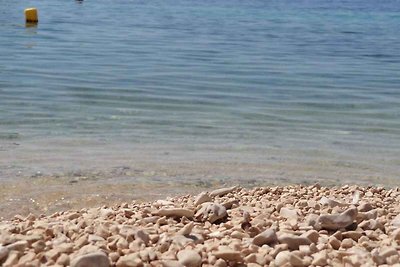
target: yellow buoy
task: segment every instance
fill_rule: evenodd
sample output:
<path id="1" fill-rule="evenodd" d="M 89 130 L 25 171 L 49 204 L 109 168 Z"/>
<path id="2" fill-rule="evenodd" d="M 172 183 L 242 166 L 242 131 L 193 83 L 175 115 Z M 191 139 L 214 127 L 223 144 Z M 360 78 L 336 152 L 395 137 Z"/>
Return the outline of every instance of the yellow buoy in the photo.
<path id="1" fill-rule="evenodd" d="M 36 8 L 28 8 L 24 10 L 25 16 L 25 18 L 27 23 L 38 23 L 38 13 Z"/>

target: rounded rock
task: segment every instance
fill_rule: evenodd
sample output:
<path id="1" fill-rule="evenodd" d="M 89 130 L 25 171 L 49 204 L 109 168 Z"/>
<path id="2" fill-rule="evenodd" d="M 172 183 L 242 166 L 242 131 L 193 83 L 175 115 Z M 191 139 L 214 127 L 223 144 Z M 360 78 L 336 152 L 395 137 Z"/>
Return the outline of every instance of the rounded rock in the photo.
<path id="1" fill-rule="evenodd" d="M 9 250 L 7 247 L 4 247 L 0 245 L 0 262 L 8 256 Z"/>
<path id="2" fill-rule="evenodd" d="M 349 238 L 346 238 L 342 240 L 341 245 L 342 248 L 349 248 L 353 247 L 353 240 Z"/>
<path id="3" fill-rule="evenodd" d="M 320 235 L 319 234 L 316 230 L 310 230 L 308 231 L 301 236 L 303 236 L 309 239 L 311 242 L 316 243 L 317 243 Z"/>
<path id="4" fill-rule="evenodd" d="M 297 236 L 290 234 L 283 234 L 277 238 L 281 244 L 287 244 L 290 250 L 298 250 L 299 246 L 302 245 L 310 245 L 312 242 L 306 237 L 301 236 Z"/>
<path id="5" fill-rule="evenodd" d="M 280 210 L 279 214 L 283 217 L 287 219 L 296 219 L 298 218 L 298 214 L 297 210 L 284 207 L 283 206 Z"/>
<path id="6" fill-rule="evenodd" d="M 223 251 L 218 251 L 214 253 L 214 256 L 218 259 L 222 259 L 226 261 L 233 261 L 235 262 L 242 261 L 242 257 L 240 253 L 241 252 L 230 250 L 221 250 Z"/>
<path id="7" fill-rule="evenodd" d="M 119 258 L 116 264 L 116 267 L 139 267 L 143 265 L 143 263 L 138 253 L 133 253 L 121 257 Z"/>
<path id="8" fill-rule="evenodd" d="M 196 252 L 192 250 L 182 250 L 177 253 L 177 257 L 179 262 L 183 265 L 189 267 L 197 267 L 201 265 L 201 260 L 202 262 L 201 256 Z"/>
<path id="9" fill-rule="evenodd" d="M 290 263 L 290 252 L 288 251 L 282 251 L 278 253 L 275 258 L 275 265 L 278 266 L 283 266 L 288 263 Z"/>
<path id="10" fill-rule="evenodd" d="M 328 241 L 328 242 L 334 250 L 338 250 L 340 248 L 341 244 L 341 243 L 336 237 L 332 236 L 331 236 Z"/>
<path id="11" fill-rule="evenodd" d="M 399 241 L 400 241 L 400 228 L 396 229 L 394 232 L 393 230 L 392 236 L 394 240 Z M 0 257 L 1 259 L 1 255 Z"/>
<path id="12" fill-rule="evenodd" d="M 268 229 L 254 237 L 253 241 L 252 242 L 254 245 L 261 246 L 265 244 L 270 245 L 268 244 L 275 243 L 277 240 L 277 236 L 275 230 L 271 229 Z"/>
<path id="13" fill-rule="evenodd" d="M 95 253 L 91 253 L 79 256 L 77 258 L 73 259 L 70 266 L 73 267 L 109 267 L 110 263 L 108 258 L 106 254 L 102 252 L 93 252 Z"/>
<path id="14" fill-rule="evenodd" d="M 313 255 L 313 257 L 312 264 L 318 266 L 326 266 L 328 264 L 327 260 L 328 256 L 326 252 L 327 251 L 321 251 Z"/>

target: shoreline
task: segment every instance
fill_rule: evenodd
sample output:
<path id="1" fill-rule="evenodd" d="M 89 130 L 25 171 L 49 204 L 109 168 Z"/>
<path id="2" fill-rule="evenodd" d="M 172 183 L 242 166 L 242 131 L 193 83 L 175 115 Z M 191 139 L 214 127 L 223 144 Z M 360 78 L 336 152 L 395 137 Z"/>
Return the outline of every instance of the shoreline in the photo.
<path id="1" fill-rule="evenodd" d="M 180 194 L 195 194 L 215 188 L 237 185 L 247 188 L 266 186 L 281 186 L 297 184 L 306 185 L 317 183 L 324 186 L 332 187 L 342 184 L 356 184 L 360 186 L 369 186 L 373 184 L 373 177 L 367 177 L 363 180 L 359 179 L 357 183 L 353 182 L 354 178 L 329 179 L 325 178 L 301 177 L 288 178 L 284 173 L 281 177 L 274 174 L 262 174 L 266 169 L 258 169 L 251 175 L 245 176 L 245 169 L 233 168 L 228 172 L 223 165 L 216 168 L 209 167 L 213 170 L 212 175 L 206 174 L 198 175 L 197 170 L 191 173 L 190 166 L 184 168 L 170 168 L 181 172 L 174 172 L 166 173 L 161 170 L 145 172 L 140 172 L 128 174 L 133 169 L 126 167 L 118 167 L 109 173 L 93 172 L 79 172 L 68 175 L 59 175 L 55 176 L 41 175 L 34 177 L 15 177 L 11 179 L 1 180 L 0 197 L 0 220 L 9 219 L 18 213 L 23 216 L 30 214 L 37 216 L 42 214 L 49 215 L 55 212 L 74 209 L 89 208 L 105 205 L 113 205 L 124 202 L 137 201 L 150 201 Z M 392 188 L 398 184 L 394 179 L 387 179 L 376 177 L 374 185 Z M 230 175 L 216 175 L 226 170 Z M 233 171 L 239 171 L 235 175 Z"/>
<path id="2" fill-rule="evenodd" d="M 328 187 L 316 185 L 293 185 L 244 188 L 238 186 L 219 189 L 208 189 L 197 194 L 169 197 L 163 200 L 128 202 L 94 208 L 73 209 L 55 212 L 51 215 L 17 215 L 9 221 L 0 221 L 0 263 L 4 266 L 38 266 L 42 264 L 64 266 L 247 266 L 255 267 L 262 266 L 384 266 L 400 264 L 400 189 L 351 185 Z"/>

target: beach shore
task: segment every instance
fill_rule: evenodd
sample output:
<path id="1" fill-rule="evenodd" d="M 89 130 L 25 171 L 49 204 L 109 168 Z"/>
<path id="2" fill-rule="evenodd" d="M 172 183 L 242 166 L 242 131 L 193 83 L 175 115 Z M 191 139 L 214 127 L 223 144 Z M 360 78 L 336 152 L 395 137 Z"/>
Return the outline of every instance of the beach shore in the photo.
<path id="1" fill-rule="evenodd" d="M 350 185 L 326 187 L 316 184 L 308 186 L 302 185 L 244 188 L 236 186 L 205 191 L 195 195 L 186 195 L 148 202 L 138 201 L 102 207 L 60 211 L 48 216 L 44 215 L 36 216 L 32 214 L 26 216 L 16 215 L 12 220 L 3 220 L 0 224 L 0 262 L 2 266 L 178 266 L 369 266 L 400 266 L 400 188 L 366 187 Z"/>

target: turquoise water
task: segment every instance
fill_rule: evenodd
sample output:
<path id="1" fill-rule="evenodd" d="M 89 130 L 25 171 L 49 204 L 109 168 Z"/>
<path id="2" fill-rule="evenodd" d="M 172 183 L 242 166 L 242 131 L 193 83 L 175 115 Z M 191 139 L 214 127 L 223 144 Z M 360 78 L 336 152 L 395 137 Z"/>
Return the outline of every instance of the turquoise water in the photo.
<path id="1" fill-rule="evenodd" d="M 0 175 L 4 178 L 61 173 L 101 169 L 110 176 L 115 166 L 125 165 L 130 168 L 136 164 L 157 170 L 166 170 L 166 177 L 201 176 L 210 175 L 208 168 L 217 169 L 212 176 L 238 175 L 245 178 L 244 170 L 262 180 L 264 176 L 312 179 L 316 177 L 362 179 L 397 179 L 400 166 L 400 1 L 236 1 L 103 1 L 38 1 L 1 1 L 0 14 Z M 31 6 L 38 7 L 40 23 L 35 27 L 24 27 L 23 9 Z M 181 173 L 177 170 L 182 162 L 192 167 L 193 172 Z"/>

